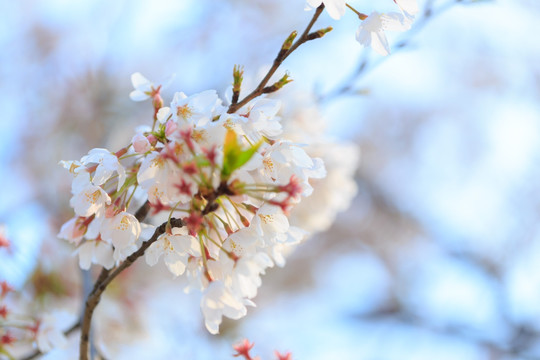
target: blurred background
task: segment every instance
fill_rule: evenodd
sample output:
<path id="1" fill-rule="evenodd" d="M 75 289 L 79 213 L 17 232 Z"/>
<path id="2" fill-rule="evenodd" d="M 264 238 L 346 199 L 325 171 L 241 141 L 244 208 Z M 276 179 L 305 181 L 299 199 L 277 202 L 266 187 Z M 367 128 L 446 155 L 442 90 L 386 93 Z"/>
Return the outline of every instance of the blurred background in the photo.
<path id="1" fill-rule="evenodd" d="M 338 22 L 323 14 L 316 28 L 335 27 L 326 37 L 303 46 L 286 61 L 280 72 L 288 71 L 295 82 L 282 95 L 291 108 L 298 104 L 295 93 L 317 100 L 316 112 L 327 121 L 326 133 L 340 143 L 351 142 L 361 153 L 354 177 L 358 191 L 348 210 L 339 214 L 332 227 L 303 244 L 288 260 L 286 267 L 269 270 L 249 315 L 239 321 L 224 321 L 220 337 L 205 333 L 197 294 L 184 295 L 182 279 L 172 280 L 165 271 L 139 264 L 116 281 L 101 305 L 95 327 L 100 349 L 112 359 L 228 359 L 233 352 L 230 345 L 246 337 L 256 343 L 254 353 L 271 360 L 274 349 L 293 352 L 293 360 L 366 359 L 540 359 L 540 166 L 540 3 L 536 0 L 495 0 L 491 1 L 419 0 L 422 10 L 411 32 L 388 33 L 393 53 L 387 59 L 361 47 L 353 38 L 359 21 L 350 11 Z M 176 90 L 191 94 L 212 88 L 222 94 L 231 83 L 233 64 L 245 65 L 245 91 L 256 83 L 291 30 L 303 30 L 311 17 L 302 0 L 186 0 L 180 1 L 106 0 L 0 0 L 0 224 L 6 225 L 10 248 L 0 248 L 0 279 L 15 285 L 28 312 L 61 309 L 77 314 L 82 306 L 80 275 L 72 247 L 55 237 L 61 225 L 73 215 L 69 205 L 71 176 L 57 164 L 59 160 L 78 159 L 93 147 L 121 148 L 131 140 L 134 126 L 151 122 L 151 105 L 129 101 L 130 75 L 138 71 L 155 81 L 175 73 L 175 80 L 164 92 L 166 104 Z M 398 10 L 391 1 L 350 0 L 360 12 Z M 54 351 L 46 359 L 72 358 Z M 69 344 L 76 349 L 77 336 Z"/>

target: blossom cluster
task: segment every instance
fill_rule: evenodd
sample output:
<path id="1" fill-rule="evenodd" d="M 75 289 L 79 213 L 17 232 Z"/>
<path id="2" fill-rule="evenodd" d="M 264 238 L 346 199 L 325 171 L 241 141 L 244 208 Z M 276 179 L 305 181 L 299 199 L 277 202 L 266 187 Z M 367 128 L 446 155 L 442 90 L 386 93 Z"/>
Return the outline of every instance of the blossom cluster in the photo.
<path id="1" fill-rule="evenodd" d="M 373 10 L 369 16 L 358 11 L 351 6 L 344 0 L 306 0 L 306 10 L 312 9 L 324 4 L 326 10 L 332 18 L 338 20 L 344 15 L 347 7 L 357 15 L 362 22 L 359 27 L 356 33 L 356 38 L 359 43 L 366 47 L 370 47 L 379 54 L 385 56 L 390 53 L 390 48 L 384 31 L 405 31 L 410 29 L 414 20 L 414 16 L 419 10 L 417 0 L 391 0 L 399 7 L 400 12 L 381 13 Z"/>
<path id="2" fill-rule="evenodd" d="M 62 326 L 66 323 L 73 321 L 72 317 L 66 312 L 57 312 L 44 314 L 38 318 L 18 313 L 20 311 L 21 299 L 9 299 L 9 295 L 15 291 L 5 280 L 0 283 L 0 358 L 4 355 L 11 359 L 13 350 L 19 346 L 24 345 L 30 342 L 34 343 L 40 352 L 47 352 L 54 348 L 63 347 L 67 342 Z"/>
<path id="3" fill-rule="evenodd" d="M 87 270 L 93 262 L 111 270 L 140 248 L 142 242 L 149 239 L 155 228 L 137 218 L 136 210 L 148 200 L 154 215 L 165 214 L 169 220 L 167 229 L 145 252 L 146 263 L 152 267 L 162 260 L 174 277 L 186 273 L 189 284 L 186 290 L 196 289 L 203 292 L 201 306 L 208 332 L 218 333 L 222 316 L 237 319 L 245 315 L 261 283 L 261 276 L 269 266 L 284 264 L 288 249 L 301 241 L 307 233 L 289 223 L 288 214 L 302 199 L 312 193 L 311 179 L 322 178 L 327 174 L 322 160 L 308 156 L 302 145 L 283 138 L 279 114 L 281 103 L 277 100 L 261 97 L 256 98 L 235 112 L 229 114 L 227 105 L 213 89 L 189 96 L 181 92 L 175 94 L 169 106 L 165 106 L 161 94 L 162 86 L 153 84 L 137 72 L 131 77 L 135 89 L 129 96 L 136 101 L 151 99 L 154 109 L 154 126 L 138 128 L 129 145 L 115 152 L 104 149 L 94 149 L 77 161 L 61 161 L 62 165 L 73 175 L 71 204 L 76 215 L 62 226 L 59 236 L 77 245 L 80 267 Z M 183 219 L 184 227 L 171 227 L 170 221 L 172 217 Z"/>

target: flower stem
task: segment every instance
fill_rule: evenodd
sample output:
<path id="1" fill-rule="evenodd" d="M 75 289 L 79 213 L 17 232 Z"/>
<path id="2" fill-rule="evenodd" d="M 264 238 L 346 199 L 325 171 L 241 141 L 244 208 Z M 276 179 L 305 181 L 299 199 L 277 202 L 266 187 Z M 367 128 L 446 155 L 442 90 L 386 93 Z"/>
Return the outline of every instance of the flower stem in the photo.
<path id="1" fill-rule="evenodd" d="M 255 90 L 254 90 L 240 101 L 236 103 L 231 104 L 227 112 L 231 114 L 235 112 L 250 101 L 264 93 L 263 91 L 268 82 L 286 58 L 292 53 L 301 45 L 309 40 L 308 37 L 311 29 L 324 9 L 324 4 L 321 4 L 316 10 L 310 22 L 298 40 L 286 51 L 280 51 L 274 61 L 272 66 L 266 75 L 261 81 Z"/>

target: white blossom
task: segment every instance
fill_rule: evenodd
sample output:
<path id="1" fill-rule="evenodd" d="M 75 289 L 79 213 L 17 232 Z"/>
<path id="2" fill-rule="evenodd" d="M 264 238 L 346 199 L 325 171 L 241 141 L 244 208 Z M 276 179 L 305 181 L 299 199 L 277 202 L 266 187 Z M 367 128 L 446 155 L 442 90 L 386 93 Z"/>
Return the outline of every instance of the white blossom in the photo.
<path id="1" fill-rule="evenodd" d="M 171 103 L 170 111 L 174 120 L 180 123 L 184 123 L 193 124 L 201 127 L 211 121 L 216 113 L 222 111 L 221 101 L 218 96 L 215 90 L 208 90 L 203 92 L 189 96 L 189 97 L 182 92 L 176 92 Z"/>
<path id="2" fill-rule="evenodd" d="M 88 155 L 84 156 L 81 160 L 81 164 L 88 165 L 93 163 L 98 164 L 91 182 L 95 185 L 103 185 L 106 181 L 110 179 L 115 171 L 118 175 L 117 190 L 120 190 L 121 186 L 124 184 L 126 176 L 124 167 L 120 163 L 116 155 L 113 154 L 106 149 L 97 148 L 89 151 Z"/>
<path id="3" fill-rule="evenodd" d="M 63 331 L 66 327 L 66 324 L 73 320 L 73 316 L 68 313 L 61 311 L 57 311 L 57 312 L 45 314 L 39 321 L 36 336 L 36 341 L 38 349 L 43 353 L 48 352 L 56 348 L 64 348 L 67 344 L 67 339 Z"/>
<path id="4" fill-rule="evenodd" d="M 135 90 L 132 91 L 129 96 L 134 101 L 143 101 L 151 98 L 154 92 L 159 88 L 163 88 L 167 86 L 171 82 L 174 77 L 174 74 L 165 79 L 161 82 L 156 84 L 150 81 L 140 73 L 136 72 L 137 73 L 132 74 L 131 79 L 132 84 Z"/>
<path id="5" fill-rule="evenodd" d="M 279 207 L 266 204 L 265 203 L 257 212 L 253 218 L 250 226 L 265 243 L 269 244 L 275 241 L 282 242 L 286 240 L 285 234 L 290 226 L 287 218 Z"/>
<path id="6" fill-rule="evenodd" d="M 388 55 L 390 52 L 389 44 L 384 31 L 405 31 L 411 28 L 412 19 L 399 13 L 394 13 L 382 14 L 374 11 L 364 20 L 363 20 L 356 33 L 356 38 L 359 43 L 366 47 L 370 46 L 378 53 L 384 56 Z"/>
<path id="7" fill-rule="evenodd" d="M 320 159 L 313 159 L 297 144 L 287 141 L 280 140 L 266 149 L 261 161 L 262 165 L 259 169 L 259 173 L 266 179 L 282 185 L 288 183 L 293 175 L 297 177 L 302 181 L 303 189 L 303 195 L 307 196 L 311 194 L 312 188 L 308 181 L 310 177 L 317 178 L 321 178 L 326 175 L 326 171 L 322 162 Z"/>
<path id="8" fill-rule="evenodd" d="M 96 213 L 99 216 L 103 215 L 105 211 L 105 206 L 111 204 L 111 199 L 107 193 L 99 186 L 89 184 L 78 193 L 73 195 L 70 201 L 70 205 L 74 208 L 75 213 L 80 216 L 87 217 Z"/>
<path id="9" fill-rule="evenodd" d="M 159 152 L 152 152 L 145 157 L 137 174 L 137 179 L 140 186 L 147 191 L 149 200 L 153 203 L 161 202 L 164 203 L 172 203 L 180 201 L 184 202 L 188 202 L 193 194 L 196 188 L 195 186 L 191 186 L 192 191 L 188 193 L 181 193 L 178 187 L 182 180 L 187 183 L 193 182 L 188 176 L 185 176 L 179 168 L 169 160 L 164 158 Z M 166 152 L 166 149 L 161 150 Z"/>
<path id="10" fill-rule="evenodd" d="M 145 251 L 145 259 L 147 264 L 151 266 L 156 265 L 160 257 L 163 256 L 165 264 L 171 273 L 176 276 L 182 275 L 186 268 L 190 256 L 200 256 L 200 247 L 197 241 L 194 237 L 187 234 L 187 230 L 184 226 L 183 228 L 172 228 L 172 234 L 163 234 Z"/>
<path id="11" fill-rule="evenodd" d="M 60 161 L 59 164 L 69 171 L 73 176 L 73 178 L 71 190 L 72 194 L 78 193 L 86 186 L 90 183 L 90 174 L 82 163 L 78 161 Z"/>
<path id="12" fill-rule="evenodd" d="M 88 240 L 86 241 L 78 247 L 75 253 L 79 255 L 79 264 L 80 268 L 86 270 L 90 269 L 92 263 L 101 265 L 107 269 L 111 269 L 114 265 L 115 262 L 113 256 L 113 248 L 111 244 L 100 239 L 98 240 Z"/>
<path id="13" fill-rule="evenodd" d="M 81 218 L 77 217 L 72 218 L 62 225 L 61 229 L 58 235 L 59 238 L 66 240 L 72 243 L 78 244 L 83 237 L 86 231 L 86 227 L 82 223 Z"/>
<path id="14" fill-rule="evenodd" d="M 104 220 L 101 227 L 101 235 L 103 239 L 113 244 L 114 248 L 114 258 L 117 262 L 123 260 L 132 253 L 138 249 L 137 242 L 141 233 L 141 227 L 138 220 L 131 214 L 124 211 L 116 215 L 112 218 Z"/>
<path id="15" fill-rule="evenodd" d="M 219 333 L 219 325 L 221 324 L 223 315 L 233 319 L 238 319 L 246 315 L 247 311 L 244 301 L 228 289 L 222 281 L 212 281 L 205 290 L 201 301 L 201 309 L 205 319 L 205 324 L 207 329 L 211 334 L 215 334 Z"/>

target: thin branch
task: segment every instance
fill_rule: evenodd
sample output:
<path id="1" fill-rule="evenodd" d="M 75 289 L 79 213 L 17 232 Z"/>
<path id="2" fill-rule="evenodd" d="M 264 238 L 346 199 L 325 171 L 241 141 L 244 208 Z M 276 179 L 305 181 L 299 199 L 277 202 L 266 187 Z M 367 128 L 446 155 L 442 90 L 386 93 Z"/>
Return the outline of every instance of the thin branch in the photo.
<path id="1" fill-rule="evenodd" d="M 100 302 L 102 294 L 110 283 L 123 271 L 134 263 L 139 257 L 143 256 L 145 252 L 158 238 L 158 237 L 166 232 L 167 222 L 165 222 L 158 227 L 150 239 L 144 242 L 138 250 L 126 258 L 124 262 L 116 268 L 110 271 L 104 269 L 96 282 L 93 290 L 87 299 L 82 322 L 80 344 L 80 360 L 88 360 L 89 344 L 89 337 L 92 317 L 95 309 Z M 181 227 L 185 226 L 184 220 L 174 218 L 170 220 L 170 227 Z"/>
<path id="2" fill-rule="evenodd" d="M 354 83 L 364 75 L 368 69 L 371 69 L 379 65 L 388 59 L 388 56 L 380 58 L 377 62 L 371 64 L 370 58 L 366 52 L 364 52 L 361 57 L 355 70 L 340 85 L 326 93 L 318 97 L 319 101 L 324 102 L 345 94 L 354 94 L 358 92 L 358 90 L 354 88 Z M 457 4 L 468 4 L 472 2 L 465 3 L 463 0 L 455 0 L 444 4 L 436 8 L 433 5 L 433 0 L 428 0 L 422 13 L 422 17 L 415 22 L 413 29 L 407 32 L 407 37 L 394 45 L 394 54 L 399 51 L 407 48 L 410 44 L 411 39 L 415 36 L 420 33 L 423 28 L 433 20 L 433 18 L 442 14 Z"/>
<path id="3" fill-rule="evenodd" d="M 135 216 L 138 221 L 141 222 L 145 219 L 151 207 L 149 201 L 147 201 L 136 211 Z M 102 269 L 102 270 L 95 283 L 93 291 L 95 291 L 95 285 L 104 281 L 109 276 L 110 270 Z M 81 327 L 82 319 L 81 319 L 71 327 L 63 333 L 66 337 L 68 336 Z M 20 359 L 21 360 L 32 360 L 43 354 L 40 350 L 37 350 L 32 353 Z"/>
<path id="4" fill-rule="evenodd" d="M 321 4 L 316 10 L 310 22 L 298 40 L 286 51 L 282 48 L 275 59 L 272 66 L 265 76 L 254 90 L 240 101 L 236 103 L 233 102 L 229 107 L 227 113 L 233 113 L 253 99 L 263 94 L 263 91 L 268 82 L 286 58 L 300 46 L 314 37 L 309 38 L 310 32 L 313 26 L 324 9 L 324 4 Z"/>
<path id="5" fill-rule="evenodd" d="M 135 214 L 135 218 L 140 222 L 142 222 L 146 217 L 151 207 L 149 201 L 146 201 L 137 211 Z"/>

